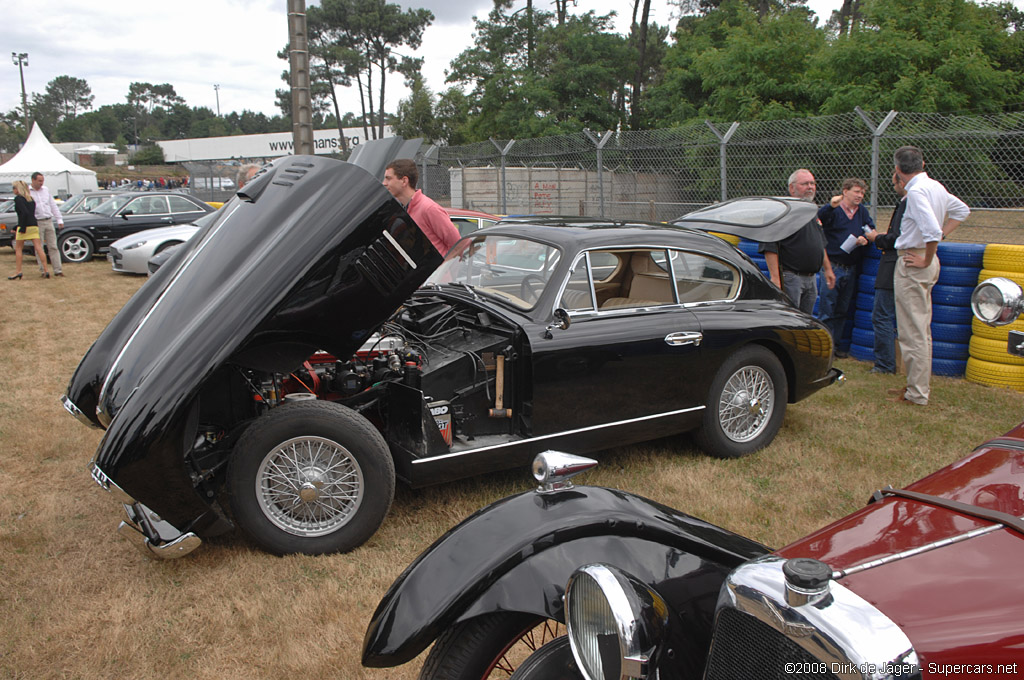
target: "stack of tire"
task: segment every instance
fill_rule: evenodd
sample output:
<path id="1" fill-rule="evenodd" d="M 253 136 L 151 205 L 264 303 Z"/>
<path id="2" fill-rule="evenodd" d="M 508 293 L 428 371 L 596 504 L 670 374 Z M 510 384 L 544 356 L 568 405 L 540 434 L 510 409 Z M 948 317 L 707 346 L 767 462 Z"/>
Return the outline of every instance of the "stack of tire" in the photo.
<path id="1" fill-rule="evenodd" d="M 986 245 L 980 244 L 941 242 L 938 247 L 938 256 L 941 263 L 939 280 L 932 290 L 932 374 L 947 376 L 960 376 L 965 374 L 972 336 L 972 316 L 970 308 L 970 298 L 982 267 Z M 874 296 L 874 278 L 877 273 L 880 254 L 876 247 L 866 250 L 858 283 L 853 335 L 850 353 L 854 358 L 865 361 L 873 361 L 873 329 L 871 318 Z"/>
<path id="2" fill-rule="evenodd" d="M 1024 357 L 1011 356 L 1007 351 L 1007 338 L 1010 330 L 1024 331 L 1024 322 L 1018 320 L 1009 325 L 995 328 L 986 325 L 975 319 L 972 323 L 973 335 L 970 340 L 970 357 L 967 362 L 966 379 L 977 383 L 1011 388 L 1024 392 Z M 983 262 L 984 268 L 979 272 L 978 282 L 997 277 L 1011 279 L 1024 287 L 1024 246 L 997 244 L 989 244 L 985 249 Z"/>
<path id="3" fill-rule="evenodd" d="M 736 246 L 739 250 L 747 255 L 759 268 L 766 277 L 770 277 L 764 255 L 758 252 L 759 242 L 743 238 L 740 238 Z"/>

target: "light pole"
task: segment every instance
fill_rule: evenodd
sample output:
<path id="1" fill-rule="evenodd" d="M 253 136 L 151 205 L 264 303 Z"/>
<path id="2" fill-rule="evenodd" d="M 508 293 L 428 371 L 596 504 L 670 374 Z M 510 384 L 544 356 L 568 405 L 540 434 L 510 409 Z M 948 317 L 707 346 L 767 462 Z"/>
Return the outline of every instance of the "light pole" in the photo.
<path id="1" fill-rule="evenodd" d="M 213 88 L 214 87 L 216 95 L 217 112 L 217 116 L 220 117 L 219 94 L 220 84 L 214 84 Z"/>
<path id="2" fill-rule="evenodd" d="M 22 100 L 24 121 L 26 137 L 29 135 L 29 115 L 27 103 L 27 97 L 24 80 L 23 67 L 28 66 L 28 54 L 12 52 L 12 63 L 19 67 L 19 71 L 21 83 Z"/>

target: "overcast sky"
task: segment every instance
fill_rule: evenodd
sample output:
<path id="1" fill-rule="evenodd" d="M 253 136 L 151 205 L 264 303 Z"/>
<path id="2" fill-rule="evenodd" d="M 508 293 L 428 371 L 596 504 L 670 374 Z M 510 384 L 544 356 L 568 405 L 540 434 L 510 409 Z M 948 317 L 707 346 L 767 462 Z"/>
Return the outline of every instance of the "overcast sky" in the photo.
<path id="1" fill-rule="evenodd" d="M 280 77 L 287 64 L 275 55 L 288 42 L 287 0 L 174 0 L 170 2 L 103 2 L 83 3 L 79 0 L 37 0 L 28 13 L 9 14 L 3 33 L 3 44 L 18 53 L 28 53 L 28 66 L 24 68 L 25 88 L 30 99 L 33 92 L 42 93 L 51 79 L 64 74 L 86 80 L 95 96 L 93 107 L 124 102 L 130 82 L 170 83 L 189 106 L 206 106 L 222 113 L 247 109 L 271 115 L 278 114 L 273 90 L 285 86 Z M 472 42 L 473 16 L 485 17 L 492 6 L 491 0 L 397 0 L 404 7 L 428 7 L 436 19 L 425 31 L 423 43 L 413 56 L 425 57 L 423 70 L 428 86 L 436 93 L 446 88 L 445 71 L 452 60 Z M 18 67 L 12 59 L 0 68 L 0 110 L 7 112 L 20 105 L 21 91 Z M 575 12 L 593 9 L 601 13 L 617 10 L 619 31 L 627 29 L 632 9 L 631 0 L 579 0 Z M 408 95 L 399 75 L 394 74 L 387 90 L 386 111 L 393 112 L 399 100 Z M 650 19 L 663 25 L 669 22 L 672 8 L 665 0 L 653 0 Z M 810 0 L 809 5 L 825 21 L 842 0 Z M 339 90 L 343 112 L 360 110 L 355 87 Z M 307 7 L 318 3 L 307 0 Z"/>

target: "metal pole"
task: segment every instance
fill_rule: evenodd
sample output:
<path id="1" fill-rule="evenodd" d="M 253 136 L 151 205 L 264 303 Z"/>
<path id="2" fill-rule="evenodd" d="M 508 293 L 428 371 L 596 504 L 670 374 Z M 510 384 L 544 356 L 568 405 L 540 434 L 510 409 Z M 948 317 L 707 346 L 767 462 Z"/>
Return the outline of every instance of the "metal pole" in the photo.
<path id="1" fill-rule="evenodd" d="M 27 102 L 27 97 L 23 71 L 23 67 L 28 65 L 28 54 L 12 52 L 12 62 L 19 67 L 22 97 L 23 117 L 25 129 L 26 140 L 30 132 L 29 127 L 29 112 Z"/>
<path id="2" fill-rule="evenodd" d="M 220 84 L 214 84 L 215 94 L 216 94 L 217 116 L 220 117 L 221 115 L 219 101 L 219 94 Z"/>
<path id="3" fill-rule="evenodd" d="M 722 135 L 709 120 L 705 120 L 706 124 L 720 141 L 720 170 L 721 202 L 727 200 L 727 175 L 726 146 L 738 127 L 739 122 L 733 122 L 726 133 Z"/>
<path id="4" fill-rule="evenodd" d="M 305 0 L 288 0 L 289 56 L 291 79 L 291 96 L 293 127 L 293 149 L 295 154 L 313 154 L 312 106 L 311 101 L 309 63 L 306 20 Z"/>
<path id="5" fill-rule="evenodd" d="M 880 139 L 889 125 L 898 113 L 891 109 L 877 129 L 873 123 L 858 105 L 854 110 L 859 116 L 872 133 L 871 171 L 870 186 L 870 212 L 872 219 L 876 218 L 878 202 L 879 182 L 879 171 Z"/>
<path id="6" fill-rule="evenodd" d="M 506 186 L 506 155 L 515 143 L 514 139 L 509 141 L 503 149 L 493 138 L 489 138 L 492 143 L 499 151 L 501 155 L 501 164 L 500 168 L 501 184 L 501 193 L 502 213 L 507 215 Z"/>
<path id="7" fill-rule="evenodd" d="M 609 129 L 599 141 L 587 128 L 584 132 L 594 145 L 595 143 L 596 151 L 597 172 L 599 188 L 599 216 L 603 219 L 605 216 L 605 209 L 603 185 L 603 149 L 613 133 L 614 132 Z"/>

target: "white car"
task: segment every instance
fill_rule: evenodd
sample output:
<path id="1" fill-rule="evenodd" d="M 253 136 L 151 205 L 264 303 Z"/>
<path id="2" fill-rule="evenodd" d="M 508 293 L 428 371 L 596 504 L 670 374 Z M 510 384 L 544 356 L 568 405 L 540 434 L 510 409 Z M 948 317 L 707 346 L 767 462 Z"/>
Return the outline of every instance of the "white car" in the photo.
<path id="1" fill-rule="evenodd" d="M 201 228 L 193 224 L 182 224 L 172 226 L 149 229 L 121 238 L 110 245 L 107 257 L 115 272 L 148 274 L 147 261 L 155 254 L 186 241 Z"/>

